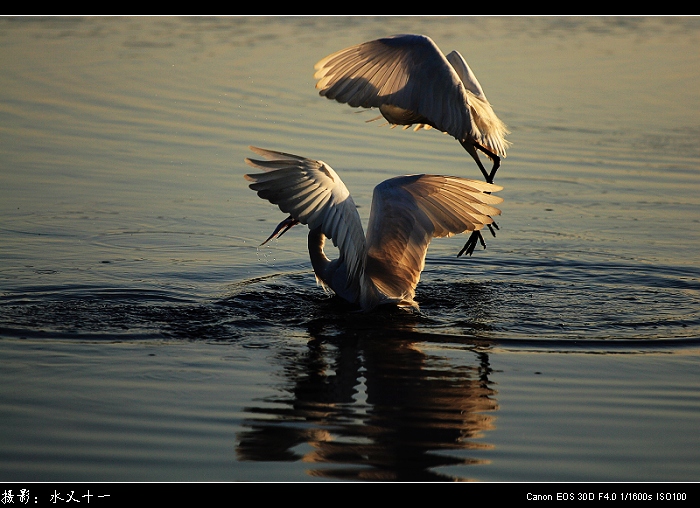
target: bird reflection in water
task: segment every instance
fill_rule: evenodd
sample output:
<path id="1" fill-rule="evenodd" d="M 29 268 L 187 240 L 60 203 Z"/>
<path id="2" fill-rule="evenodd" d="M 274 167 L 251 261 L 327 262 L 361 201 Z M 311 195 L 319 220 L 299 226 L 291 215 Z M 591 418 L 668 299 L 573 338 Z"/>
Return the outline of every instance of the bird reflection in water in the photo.
<path id="1" fill-rule="evenodd" d="M 275 400 L 279 408 L 247 408 L 247 412 L 261 414 L 260 418 L 244 422 L 250 429 L 239 434 L 238 459 L 252 461 L 300 461 L 318 465 L 307 470 L 310 476 L 334 479 L 372 481 L 462 481 L 469 478 L 438 471 L 443 467 L 482 464 L 488 461 L 465 457 L 463 452 L 452 455 L 449 451 L 487 449 L 493 447 L 481 441 L 485 431 L 493 429 L 495 416 L 490 413 L 498 409 L 495 390 L 491 387 L 489 358 L 486 352 L 473 350 L 474 363 L 459 368 L 430 346 L 431 336 L 400 328 L 407 325 L 405 312 L 398 330 L 389 331 L 371 320 L 391 320 L 397 310 L 363 316 L 364 323 L 340 334 L 329 333 L 324 322 L 309 323 L 310 339 L 306 349 L 295 356 L 284 358 L 285 375 L 291 384 L 289 400 Z"/>

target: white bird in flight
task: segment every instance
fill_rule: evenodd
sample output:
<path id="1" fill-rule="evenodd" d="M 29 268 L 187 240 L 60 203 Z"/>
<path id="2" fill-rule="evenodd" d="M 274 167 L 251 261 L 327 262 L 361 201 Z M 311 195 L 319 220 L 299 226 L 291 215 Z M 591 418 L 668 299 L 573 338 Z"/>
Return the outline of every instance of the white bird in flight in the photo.
<path id="1" fill-rule="evenodd" d="M 365 312 L 383 304 L 418 307 L 413 298 L 424 266 L 427 249 L 432 238 L 479 230 L 493 221 L 491 217 L 501 213 L 494 205 L 502 202 L 502 198 L 490 194 L 503 188 L 496 185 L 452 176 L 422 175 L 400 176 L 386 180 L 375 187 L 371 206 L 366 237 L 357 208 L 348 190 L 336 172 L 324 162 L 250 146 L 251 150 L 267 160 L 244 159 L 247 164 L 265 172 L 245 175 L 251 189 L 289 215 L 263 244 L 299 223 L 309 225 L 308 250 L 317 280 L 347 302 L 358 304 Z M 330 239 L 340 252 L 338 258 L 331 261 L 324 253 L 325 239 Z"/>
<path id="2" fill-rule="evenodd" d="M 445 56 L 429 37 L 421 35 L 397 35 L 363 43 L 340 50 L 315 63 L 317 85 L 320 95 L 354 107 L 378 108 L 381 114 L 390 124 L 421 127 L 430 126 L 455 137 L 476 162 L 487 182 L 491 183 L 510 143 L 504 138 L 509 132 L 506 126 L 495 114 L 476 77 L 460 53 L 454 51 Z M 494 162 L 489 173 L 480 161 L 477 151 L 482 152 Z"/>

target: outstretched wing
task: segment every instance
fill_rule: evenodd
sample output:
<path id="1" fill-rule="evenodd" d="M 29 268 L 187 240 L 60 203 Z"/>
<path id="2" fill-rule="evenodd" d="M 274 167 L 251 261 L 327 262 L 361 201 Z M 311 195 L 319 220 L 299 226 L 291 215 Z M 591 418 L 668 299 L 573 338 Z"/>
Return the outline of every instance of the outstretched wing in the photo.
<path id="1" fill-rule="evenodd" d="M 500 210 L 492 206 L 502 202 L 502 198 L 488 194 L 503 189 L 499 186 L 451 176 L 424 175 L 394 177 L 379 184 L 374 191 L 366 241 L 368 251 L 365 269 L 367 275 L 382 292 L 389 297 L 412 302 L 416 287 L 425 264 L 427 249 L 432 238 L 441 237 L 477 230 L 493 222 L 491 216 L 500 215 Z"/>
<path id="2" fill-rule="evenodd" d="M 387 119 L 403 125 L 414 123 L 425 123 L 447 133 L 460 140 L 473 130 L 469 112 L 465 107 L 467 99 L 465 90 L 460 78 L 437 46 L 429 37 L 421 35 L 397 35 L 360 44 L 341 50 L 322 59 L 315 66 L 316 87 L 321 95 L 353 107 L 380 108 Z"/>
<path id="3" fill-rule="evenodd" d="M 348 274 L 355 274 L 359 270 L 364 252 L 365 238 L 357 208 L 345 185 L 335 171 L 328 165 L 322 161 L 313 160 L 290 154 L 263 149 L 250 146 L 251 150 L 268 160 L 245 159 L 247 165 L 266 171 L 262 173 L 244 175 L 246 179 L 252 182 L 249 187 L 257 192 L 259 197 L 279 206 L 281 211 L 289 214 L 300 223 L 308 225 L 310 229 L 321 228 L 321 232 L 339 248 L 340 258 L 348 264 Z"/>

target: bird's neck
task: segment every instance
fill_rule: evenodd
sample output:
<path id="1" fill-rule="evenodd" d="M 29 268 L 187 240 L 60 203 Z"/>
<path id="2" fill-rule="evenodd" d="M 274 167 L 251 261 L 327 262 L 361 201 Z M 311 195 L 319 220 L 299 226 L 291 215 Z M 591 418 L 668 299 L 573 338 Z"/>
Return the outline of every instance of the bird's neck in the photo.
<path id="1" fill-rule="evenodd" d="M 312 266 L 317 277 L 321 281 L 327 286 L 331 287 L 331 282 L 332 274 L 329 273 L 330 269 L 331 261 L 325 254 L 323 250 L 326 238 L 319 227 L 310 231 L 308 235 L 308 249 Z"/>
<path id="2" fill-rule="evenodd" d="M 381 296 L 372 282 L 366 276 L 364 272 L 364 265 L 355 273 L 348 273 L 348 267 L 343 256 L 335 260 L 330 260 L 325 254 L 323 250 L 326 238 L 319 228 L 310 231 L 308 237 L 308 248 L 312 266 L 317 278 L 322 284 L 331 289 L 340 297 L 351 303 L 358 303 L 365 310 L 371 309 L 381 301 Z"/>

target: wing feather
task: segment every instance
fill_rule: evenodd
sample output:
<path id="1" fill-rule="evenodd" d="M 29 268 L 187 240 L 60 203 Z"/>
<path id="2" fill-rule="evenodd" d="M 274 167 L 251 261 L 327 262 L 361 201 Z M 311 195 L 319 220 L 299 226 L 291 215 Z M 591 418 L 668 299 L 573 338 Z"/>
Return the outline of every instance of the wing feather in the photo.
<path id="1" fill-rule="evenodd" d="M 369 107 L 392 106 L 412 112 L 414 117 L 418 116 L 428 120 L 420 123 L 428 123 L 460 140 L 472 130 L 472 119 L 465 105 L 467 100 L 466 91 L 459 76 L 443 54 L 429 37 L 420 35 L 398 35 L 367 42 L 341 50 L 322 59 L 316 64 L 314 77 L 318 80 L 316 87 L 321 95 L 355 107 Z"/>
<path id="2" fill-rule="evenodd" d="M 493 222 L 490 216 L 500 214 L 500 210 L 491 205 L 502 202 L 501 198 L 486 193 L 502 190 L 501 186 L 456 177 L 432 175 L 415 175 L 392 178 L 379 184 L 374 191 L 367 235 L 367 247 L 366 274 L 378 288 L 389 297 L 411 303 L 424 266 L 427 249 L 432 238 L 457 234 L 480 229 Z"/>
<path id="3" fill-rule="evenodd" d="M 289 154 L 253 147 L 249 147 L 253 151 L 268 160 L 246 159 L 246 164 L 266 172 L 244 175 L 252 183 L 248 186 L 257 192 L 260 197 L 278 205 L 280 209 L 311 229 L 321 228 L 321 232 L 339 248 L 340 259 L 348 264 L 348 280 L 357 277 L 362 265 L 362 258 L 364 254 L 365 238 L 357 208 L 345 185 L 335 171 L 326 163 Z"/>

